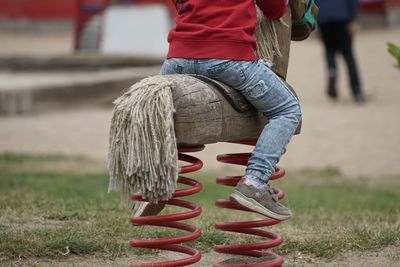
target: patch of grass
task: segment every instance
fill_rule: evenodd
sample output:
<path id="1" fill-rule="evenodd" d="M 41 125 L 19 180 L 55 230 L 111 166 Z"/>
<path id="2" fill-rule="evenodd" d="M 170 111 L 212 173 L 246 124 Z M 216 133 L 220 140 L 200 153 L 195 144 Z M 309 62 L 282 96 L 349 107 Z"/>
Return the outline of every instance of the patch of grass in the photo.
<path id="1" fill-rule="evenodd" d="M 82 169 L 86 170 L 90 170 L 91 165 L 92 166 L 96 164 L 90 161 L 85 158 L 81 156 L 67 156 L 60 154 L 40 155 L 36 155 L 13 153 L 9 152 L 0 154 L 0 168 L 3 172 L 10 171 L 14 171 L 19 170 L 20 172 L 24 171 L 29 173 L 37 171 L 42 172 L 43 170 L 55 172 L 65 172 L 65 170 L 77 170 L 83 173 Z"/>
<path id="2" fill-rule="evenodd" d="M 0 214 L 2 221 L 7 223 L 0 231 L 0 256 L 17 257 L 21 255 L 28 257 L 33 256 L 56 256 L 68 250 L 72 253 L 82 254 L 93 253 L 99 251 L 114 256 L 120 256 L 118 251 L 126 245 L 129 232 L 133 232 L 127 221 L 127 211 L 120 208 L 118 196 L 114 194 L 106 194 L 107 184 L 107 178 L 105 174 L 89 175 L 37 173 L 0 172 Z M 46 228 L 49 222 L 53 223 L 56 221 L 55 227 Z"/>
<path id="3" fill-rule="evenodd" d="M 7 164 L 9 164 L 27 162 L 49 161 L 68 160 L 75 159 L 79 159 L 82 157 L 67 157 L 61 154 L 45 155 L 36 155 L 22 154 L 10 152 L 8 152 L 0 154 L 0 163 Z"/>
<path id="4" fill-rule="evenodd" d="M 386 247 L 392 245 L 396 245 L 400 239 L 400 227 L 388 228 L 383 229 L 381 228 L 375 229 L 371 227 L 363 227 L 354 226 L 347 229 L 342 229 L 342 231 L 333 231 L 328 235 L 316 236 L 302 240 L 294 239 L 289 236 L 285 240 L 285 245 L 275 250 L 279 253 L 286 254 L 295 252 L 299 252 L 307 254 L 311 254 L 317 257 L 331 259 L 338 255 L 341 252 L 350 250 L 361 251 Z"/>
<path id="5" fill-rule="evenodd" d="M 279 187 L 283 187 L 287 195 L 285 202 L 295 211 L 295 216 L 285 223 L 292 229 L 296 229 L 300 236 L 286 236 L 284 245 L 277 250 L 282 253 L 299 252 L 310 254 L 319 257 L 330 259 L 347 250 L 366 250 L 400 244 L 400 208 L 399 204 L 400 196 L 397 185 L 381 183 L 373 186 L 355 180 L 347 180 L 340 176 L 331 175 L 331 172 L 313 170 L 301 172 L 303 182 L 296 182 L 296 177 L 300 174 L 296 173 L 287 176 L 285 180 L 274 183 Z"/>
<path id="6" fill-rule="evenodd" d="M 131 249 L 128 244 L 131 239 L 172 236 L 182 232 L 173 230 L 154 227 L 132 227 L 128 221 L 130 209 L 120 207 L 119 194 L 107 194 L 108 176 L 104 173 L 93 174 L 41 171 L 37 169 L 33 171 L 20 170 L 17 163 L 41 161 L 53 161 L 53 157 L 44 157 L 0 155 L 0 234 L 0 258 L 15 259 L 22 257 L 49 257 L 56 258 L 68 254 L 96 254 L 108 260 L 132 254 L 138 255 L 156 253 L 152 250 L 138 249 Z M 386 184 L 382 182 L 377 187 L 360 182 L 346 180 L 336 168 L 318 170 L 307 170 L 288 174 L 286 178 L 273 184 L 283 189 L 287 195 L 284 201 L 295 213 L 293 218 L 279 225 L 272 227 L 272 231 L 279 233 L 284 237 L 285 243 L 275 251 L 284 254 L 299 252 L 331 260 L 340 252 L 348 250 L 361 251 L 400 244 L 400 193 L 398 189 L 400 182 Z M 213 203 L 219 198 L 226 198 L 233 189 L 216 185 L 214 175 L 202 175 L 199 179 L 203 184 L 203 191 L 199 194 L 187 198 L 202 205 L 203 215 L 190 221 L 204 230 L 202 237 L 195 241 L 188 243 L 204 252 L 208 251 L 216 244 L 250 242 L 258 239 L 244 235 L 221 232 L 214 229 L 213 224 L 220 221 L 250 220 L 260 217 L 254 214 L 237 212 L 216 208 Z M 167 212 L 172 211 L 177 208 L 168 207 Z"/>

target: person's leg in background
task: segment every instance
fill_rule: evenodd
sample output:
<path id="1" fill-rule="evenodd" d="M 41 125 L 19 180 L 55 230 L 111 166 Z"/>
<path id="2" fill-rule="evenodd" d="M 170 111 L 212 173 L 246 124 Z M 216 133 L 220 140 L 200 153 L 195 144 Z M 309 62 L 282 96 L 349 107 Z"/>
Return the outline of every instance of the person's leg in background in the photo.
<path id="1" fill-rule="evenodd" d="M 352 39 L 352 35 L 349 31 L 348 23 L 343 22 L 339 25 L 341 34 L 340 33 L 341 39 L 340 44 L 340 50 L 345 60 L 347 68 L 353 97 L 355 102 L 360 103 L 364 103 L 365 99 L 361 90 L 361 88 L 359 76 L 357 66 L 354 55 L 353 50 Z"/>
<path id="2" fill-rule="evenodd" d="M 336 87 L 337 79 L 337 74 L 336 57 L 335 59 L 336 54 L 338 39 L 337 28 L 335 23 L 326 22 L 328 23 L 323 23 L 319 24 L 319 29 L 323 45 L 324 45 L 326 63 L 327 65 L 328 75 L 327 90 L 327 94 L 330 98 L 335 99 L 338 97 L 337 86 Z"/>

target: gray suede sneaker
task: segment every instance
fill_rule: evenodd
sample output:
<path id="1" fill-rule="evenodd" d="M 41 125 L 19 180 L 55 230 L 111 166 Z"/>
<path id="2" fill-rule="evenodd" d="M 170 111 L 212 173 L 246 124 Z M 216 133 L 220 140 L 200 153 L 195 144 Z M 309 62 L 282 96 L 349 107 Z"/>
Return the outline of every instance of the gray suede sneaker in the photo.
<path id="1" fill-rule="evenodd" d="M 163 209 L 165 206 L 165 204 L 161 203 L 156 204 L 147 202 L 146 202 L 139 201 L 135 203 L 133 207 L 131 217 L 135 217 L 150 216 L 158 215 Z M 141 225 L 139 224 L 132 224 L 136 226 Z"/>
<path id="2" fill-rule="evenodd" d="M 289 219 L 292 215 L 292 211 L 279 203 L 277 197 L 269 183 L 268 183 L 262 188 L 257 188 L 252 185 L 250 181 L 249 181 L 244 178 L 242 178 L 237 185 L 234 192 L 230 196 L 230 200 L 253 211 L 274 219 L 279 220 L 285 220 Z"/>

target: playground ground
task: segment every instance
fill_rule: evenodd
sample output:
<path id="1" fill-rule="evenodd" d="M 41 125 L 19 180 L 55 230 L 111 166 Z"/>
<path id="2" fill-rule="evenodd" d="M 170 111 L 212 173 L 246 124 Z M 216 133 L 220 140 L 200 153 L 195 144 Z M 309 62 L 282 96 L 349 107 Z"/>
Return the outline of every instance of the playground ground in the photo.
<path id="1" fill-rule="evenodd" d="M 345 188 L 346 183 L 375 188 L 395 186 L 399 187 L 398 180 L 400 173 L 400 104 L 400 71 L 393 67 L 394 60 L 386 53 L 386 42 L 400 43 L 400 28 L 390 29 L 369 29 L 360 31 L 355 41 L 357 57 L 368 102 L 364 105 L 355 105 L 352 101 L 347 85 L 344 63 L 340 61 L 340 99 L 335 102 L 329 101 L 324 94 L 324 81 L 325 69 L 321 47 L 317 39 L 313 38 L 304 43 L 293 43 L 288 79 L 300 96 L 304 115 L 302 134 L 294 138 L 281 162 L 288 172 L 300 176 L 287 178 L 300 180 L 300 185 L 308 186 L 301 176 L 304 170 L 319 171 L 334 171 Z M 112 111 L 111 107 L 88 106 L 84 108 L 65 108 L 53 111 L 19 116 L 0 116 L 0 153 L 12 152 L 33 155 L 54 155 L 79 156 L 88 160 L 72 163 L 68 161 L 55 165 L 58 172 L 105 172 L 105 162 L 108 138 L 108 129 Z M 400 245 L 398 241 L 390 245 L 344 251 L 334 258 L 327 261 L 306 253 L 299 258 L 288 254 L 288 266 L 316 265 L 339 266 L 400 266 Z M 22 52 L 36 55 L 64 53 L 69 51 L 71 36 L 64 34 L 45 36 L 31 35 L 31 36 L 1 33 L 0 55 L 18 54 Z M 124 257 L 111 262 L 102 260 L 102 256 L 87 255 L 83 254 L 53 260 L 31 257 L 11 260 L 10 264 L 44 264 L 89 266 L 96 264 L 107 266 L 125 264 L 131 259 Z M 216 153 L 248 151 L 247 147 L 235 147 L 225 144 L 212 144 L 198 156 L 205 161 L 205 172 L 223 174 L 239 170 L 215 162 Z M 209 262 L 215 262 L 215 254 L 206 254 L 205 258 L 199 266 L 209 266 Z M 51 161 L 41 165 L 40 171 L 53 171 L 54 167 Z M 399 217 L 384 222 L 399 228 Z M 322 175 L 320 183 L 329 183 L 332 177 Z M 2 222 L 1 232 L 6 228 L 11 222 Z M 399 207 L 387 211 L 399 214 Z M 296 199 L 301 202 L 301 191 Z M 373 220 L 365 220 L 369 224 L 373 224 Z"/>

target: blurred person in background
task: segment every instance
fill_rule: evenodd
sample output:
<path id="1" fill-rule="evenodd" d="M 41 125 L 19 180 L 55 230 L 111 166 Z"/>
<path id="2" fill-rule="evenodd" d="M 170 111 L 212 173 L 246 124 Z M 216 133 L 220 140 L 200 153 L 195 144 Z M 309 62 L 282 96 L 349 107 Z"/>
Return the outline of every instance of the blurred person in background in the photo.
<path id="1" fill-rule="evenodd" d="M 365 103 L 365 98 L 362 91 L 356 61 L 354 57 L 352 44 L 353 36 L 358 27 L 356 20 L 359 6 L 358 0 L 315 0 L 317 5 L 319 8 L 318 25 L 325 51 L 326 60 L 328 69 L 328 78 L 327 95 L 332 99 L 337 99 L 338 95 L 337 86 L 337 79 L 336 52 L 340 52 L 344 57 L 347 67 L 353 99 L 357 103 Z"/>

